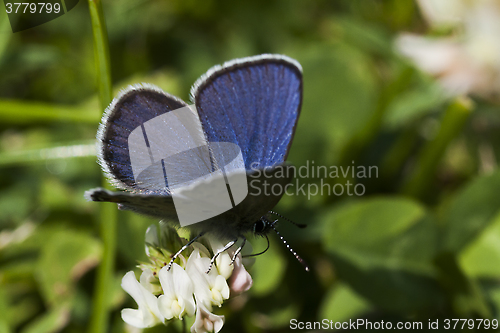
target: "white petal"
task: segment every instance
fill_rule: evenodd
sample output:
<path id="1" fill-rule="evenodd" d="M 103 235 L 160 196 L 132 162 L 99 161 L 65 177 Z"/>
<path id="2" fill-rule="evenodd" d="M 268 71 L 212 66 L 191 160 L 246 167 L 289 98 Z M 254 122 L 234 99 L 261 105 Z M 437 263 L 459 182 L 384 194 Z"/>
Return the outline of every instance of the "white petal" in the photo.
<path id="1" fill-rule="evenodd" d="M 231 275 L 232 271 L 232 265 L 229 265 L 231 258 L 229 254 L 229 250 L 223 252 L 217 257 L 215 263 L 219 274 L 223 274 L 226 279 Z M 223 249 L 226 246 L 216 238 L 210 237 L 208 240 L 212 249 L 213 253 L 217 253 L 218 251 Z"/>
<path id="2" fill-rule="evenodd" d="M 173 280 L 175 286 L 175 290 L 176 294 L 184 298 L 192 297 L 193 292 L 193 285 L 191 280 L 189 276 L 183 268 L 178 265 L 174 264 L 172 268 Z"/>
<path id="3" fill-rule="evenodd" d="M 212 248 L 213 253 L 215 253 L 219 250 L 224 248 L 224 244 L 217 239 L 218 238 L 211 237 L 207 237 L 211 248 Z"/>
<path id="4" fill-rule="evenodd" d="M 158 245 L 158 228 L 156 224 L 151 224 L 147 229 L 145 235 L 145 242 L 149 243 L 153 245 Z"/>
<path id="5" fill-rule="evenodd" d="M 186 271 L 179 266 L 175 267 L 172 267 L 173 271 L 173 279 L 177 296 L 178 299 L 182 299 L 182 312 L 186 312 L 190 316 L 194 314 L 195 310 L 195 304 L 194 300 L 193 295 L 194 290 L 193 283 L 190 278 Z M 178 303 L 181 304 L 181 302 Z"/>
<path id="6" fill-rule="evenodd" d="M 156 293 L 161 292 L 161 288 L 158 284 L 157 282 L 158 282 L 153 273 L 150 269 L 145 269 L 142 273 L 139 280 L 141 285 L 146 288 L 146 289 L 152 293 Z"/>
<path id="7" fill-rule="evenodd" d="M 175 288 L 173 277 L 173 272 L 178 266 L 182 271 L 182 269 L 178 264 L 174 263 L 168 271 L 166 266 L 161 269 L 158 274 L 159 279 L 161 286 L 163 290 L 163 294 L 169 298 L 172 299 L 176 297 L 176 293 Z"/>
<path id="8" fill-rule="evenodd" d="M 210 259 L 206 258 L 200 258 L 194 262 L 199 272 L 202 272 L 203 274 L 202 276 L 205 278 L 210 288 L 213 288 L 215 284 L 215 280 L 217 276 L 219 276 L 217 269 L 216 270 L 214 266 L 207 274 L 206 272 L 210 266 Z"/>
<path id="9" fill-rule="evenodd" d="M 171 308 L 172 304 L 172 299 L 169 298 L 164 295 L 160 295 L 158 298 L 158 306 L 161 313 L 164 317 L 167 321 L 168 320 L 172 319 L 174 315 Z"/>
<path id="10" fill-rule="evenodd" d="M 132 325 L 138 327 L 150 327 L 164 321 L 164 319 L 159 310 L 157 304 L 157 298 L 136 280 L 134 272 L 130 271 L 123 277 L 121 286 L 135 301 L 137 304 L 139 309 L 135 310 L 131 309 L 125 309 L 122 313 L 122 317 L 125 316 L 123 320 Z"/>
<path id="11" fill-rule="evenodd" d="M 160 282 L 164 292 L 164 295 L 160 296 L 158 302 L 161 313 L 166 319 L 170 319 L 175 316 L 181 319 L 184 314 L 193 315 L 195 311 L 195 303 L 193 295 L 193 285 L 190 277 L 182 267 L 174 263 L 169 271 L 166 267 L 165 267 L 160 270 L 159 275 Z"/>
<path id="12" fill-rule="evenodd" d="M 196 307 L 194 299 L 192 295 L 191 294 L 191 298 L 188 300 L 184 299 L 185 304 L 184 305 L 184 310 L 188 316 L 193 316 L 195 313 Z"/>
<path id="13" fill-rule="evenodd" d="M 149 254 L 150 256 L 148 243 L 154 246 L 158 246 L 158 233 L 157 229 L 158 229 L 156 224 L 151 224 L 146 231 L 145 236 L 145 249 L 146 253 L 149 257 Z"/>
<path id="14" fill-rule="evenodd" d="M 198 257 L 205 257 L 210 258 L 210 254 L 207 248 L 202 244 L 198 242 L 194 242 L 192 245 L 194 249 L 194 251 L 198 251 L 197 256 Z"/>
<path id="15" fill-rule="evenodd" d="M 209 310 L 199 303 L 197 306 L 196 319 L 194 324 L 192 325 L 191 330 L 192 333 L 206 333 L 212 331 L 216 333 L 220 331 L 224 323 L 224 316 L 219 316 L 209 312 Z"/>
<path id="16" fill-rule="evenodd" d="M 234 263 L 234 270 L 228 282 L 229 286 L 231 290 L 234 294 L 239 294 L 248 290 L 253 285 L 253 281 L 250 275 L 247 271 L 242 263 L 242 258 L 239 254 Z"/>
<path id="17" fill-rule="evenodd" d="M 139 328 L 145 328 L 154 326 L 155 325 L 150 325 L 151 321 L 146 318 L 144 318 L 144 314 L 142 311 L 135 309 L 125 308 L 127 309 L 122 309 L 121 313 L 121 317 L 124 322 L 132 326 Z"/>
<path id="18" fill-rule="evenodd" d="M 214 288 L 215 289 L 219 290 L 221 294 L 224 299 L 228 299 L 230 294 L 229 286 L 228 285 L 225 278 L 221 275 L 218 275 L 216 278 Z"/>
<path id="19" fill-rule="evenodd" d="M 460 59 L 460 55 L 462 52 L 461 48 L 458 43 L 448 39 L 443 38 L 439 39 L 432 39 L 409 34 L 402 34 L 397 38 L 395 43 L 397 49 L 400 53 L 414 61 L 422 70 L 431 74 L 437 75 L 451 70 Z"/>
<path id="20" fill-rule="evenodd" d="M 219 274 L 223 276 L 227 280 L 231 275 L 233 271 L 234 267 L 231 263 L 232 258 L 231 257 L 227 252 L 223 252 L 225 253 L 220 254 L 218 258 L 216 260 L 216 266 Z"/>
<path id="21" fill-rule="evenodd" d="M 209 285 L 205 271 L 201 271 L 199 267 L 207 267 L 211 259 L 198 257 L 197 253 L 193 252 L 188 259 L 186 270 L 193 284 L 195 298 L 197 303 L 202 303 L 206 307 L 211 310 L 212 298 L 211 290 Z"/>

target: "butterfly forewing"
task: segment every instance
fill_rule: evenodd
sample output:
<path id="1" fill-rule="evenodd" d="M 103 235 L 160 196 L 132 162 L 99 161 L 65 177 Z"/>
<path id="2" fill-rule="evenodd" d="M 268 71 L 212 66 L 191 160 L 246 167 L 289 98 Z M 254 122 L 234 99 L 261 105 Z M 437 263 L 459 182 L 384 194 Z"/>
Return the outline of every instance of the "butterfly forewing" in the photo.
<path id="1" fill-rule="evenodd" d="M 140 149 L 129 142 L 129 138 L 132 132 L 137 133 L 145 123 L 152 119 L 177 109 L 188 106 L 185 102 L 160 90 L 160 89 L 150 85 L 136 85 L 122 92 L 107 109 L 102 121 L 98 134 L 99 154 L 99 162 L 113 185 L 125 189 L 143 192 L 169 193 L 167 189 L 155 189 L 147 186 L 147 182 L 142 186 L 135 180 L 131 159 L 150 163 L 149 151 L 145 149 Z"/>
<path id="2" fill-rule="evenodd" d="M 230 142 L 238 145 L 242 151 L 246 169 L 249 170 L 253 167 L 261 168 L 285 162 L 299 115 L 302 99 L 302 75 L 300 65 L 293 60 L 283 56 L 263 55 L 233 61 L 208 71 L 194 86 L 192 90 L 192 98 L 197 108 L 203 128 L 209 142 Z"/>

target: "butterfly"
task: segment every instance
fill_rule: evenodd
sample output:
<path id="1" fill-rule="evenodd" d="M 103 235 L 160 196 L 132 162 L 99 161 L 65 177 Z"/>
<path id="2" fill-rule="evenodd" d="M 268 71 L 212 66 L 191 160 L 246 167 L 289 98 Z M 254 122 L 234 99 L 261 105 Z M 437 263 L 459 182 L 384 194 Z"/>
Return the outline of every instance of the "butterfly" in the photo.
<path id="1" fill-rule="evenodd" d="M 254 193 L 250 192 L 240 202 L 232 202 L 232 208 L 187 227 L 198 234 L 173 256 L 169 266 L 184 249 L 207 232 L 230 242 L 212 258 L 210 269 L 216 257 L 242 239 L 242 243 L 234 255 L 233 261 L 246 242 L 245 234 L 265 235 L 270 230 L 276 230 L 274 226 L 277 221 L 270 216 L 284 217 L 272 211 L 285 191 L 264 191 L 275 186 L 283 188 L 290 183 L 293 177 L 292 167 L 285 162 L 292 142 L 301 108 L 303 84 L 301 66 L 297 61 L 284 55 L 264 54 L 234 60 L 212 67 L 196 81 L 191 90 L 191 101 L 196 109 L 187 115 L 199 123 L 199 130 L 191 130 L 179 116 L 169 117 L 178 111 L 190 107 L 184 101 L 150 84 L 143 84 L 131 86 L 120 93 L 105 111 L 97 133 L 98 161 L 111 184 L 124 191 L 114 192 L 99 187 L 85 192 L 87 200 L 117 203 L 120 210 L 128 210 L 154 217 L 179 225 L 180 214 L 176 209 L 176 184 L 182 194 L 183 183 L 174 184 L 173 178 L 165 170 L 173 170 L 182 178 L 195 172 L 191 160 L 200 154 L 199 147 L 204 147 L 207 158 L 201 165 L 206 165 L 203 180 L 190 182 L 191 193 L 213 199 L 218 197 L 223 192 L 213 193 L 211 189 L 217 187 L 223 176 L 229 191 L 233 173 L 227 170 L 222 174 L 214 175 L 213 171 L 223 168 L 215 156 L 216 144 L 222 142 L 238 148 L 242 167 Z M 190 143 L 198 140 L 205 144 L 194 145 L 197 151 L 190 150 L 189 158 L 177 158 L 170 162 L 169 167 L 165 167 L 166 158 L 153 156 L 152 149 L 161 152 L 164 147 L 170 146 L 175 151 L 179 145 L 194 146 Z M 308 270 L 307 266 L 278 233 L 288 248 Z M 151 135 L 151 123 L 157 123 L 155 133 Z M 191 208 L 196 209 L 197 203 L 193 202 Z M 224 158 L 228 151 L 219 154 Z M 137 169 L 143 172 L 139 178 Z"/>

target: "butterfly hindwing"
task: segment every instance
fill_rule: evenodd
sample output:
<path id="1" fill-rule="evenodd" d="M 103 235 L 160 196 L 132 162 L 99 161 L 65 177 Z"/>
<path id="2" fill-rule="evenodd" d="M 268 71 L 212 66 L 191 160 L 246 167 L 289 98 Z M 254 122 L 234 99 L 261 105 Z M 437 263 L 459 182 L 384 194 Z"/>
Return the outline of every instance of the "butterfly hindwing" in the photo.
<path id="1" fill-rule="evenodd" d="M 213 233 L 230 239 L 236 237 L 240 234 L 251 231 L 254 222 L 275 206 L 279 201 L 286 187 L 293 177 L 294 168 L 286 164 L 260 170 L 247 172 L 247 178 L 249 185 L 249 195 L 233 209 L 192 226 L 199 231 Z M 159 218 L 178 224 L 178 219 L 172 196 L 163 194 L 150 194 L 119 192 L 115 192 L 100 188 L 96 188 L 86 191 L 85 196 L 88 200 L 117 203 L 122 210 L 130 210 L 137 213 Z M 206 181 L 216 181 L 215 177 Z M 231 178 L 231 173 L 226 176 Z M 281 191 L 272 190 L 277 188 Z"/>
<path id="2" fill-rule="evenodd" d="M 120 210 L 131 210 L 141 214 L 165 219 L 176 222 L 177 220 L 177 216 L 171 195 L 131 193 L 125 192 L 115 192 L 100 188 L 95 188 L 85 192 L 85 196 L 88 200 L 102 202 L 107 202 L 118 203 Z"/>

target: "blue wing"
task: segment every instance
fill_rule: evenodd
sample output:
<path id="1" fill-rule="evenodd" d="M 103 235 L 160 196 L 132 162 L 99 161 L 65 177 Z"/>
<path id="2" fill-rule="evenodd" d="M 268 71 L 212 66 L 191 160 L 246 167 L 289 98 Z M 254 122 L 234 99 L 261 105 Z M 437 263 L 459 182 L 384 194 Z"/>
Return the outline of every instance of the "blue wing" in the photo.
<path id="1" fill-rule="evenodd" d="M 293 137 L 299 114 L 302 100 L 302 75 L 300 65 L 292 59 L 276 55 L 263 55 L 233 61 L 209 70 L 206 75 L 199 79 L 192 89 L 192 98 L 196 105 L 201 125 L 199 131 L 209 145 L 214 142 L 230 142 L 240 147 L 247 170 L 278 165 L 285 161 Z M 89 200 L 117 202 L 124 209 L 129 209 L 149 215 L 176 220 L 175 210 L 166 178 L 163 189 L 147 186 L 158 184 L 157 178 L 166 177 L 164 165 L 163 173 L 146 170 L 146 175 L 153 180 L 139 178 L 140 185 L 136 181 L 131 158 L 149 163 L 157 169 L 158 159 L 153 159 L 151 142 L 159 146 L 174 145 L 186 138 L 182 135 L 173 139 L 164 129 L 153 136 L 155 140 L 151 141 L 145 128 L 148 121 L 160 115 L 163 120 L 166 113 L 188 106 L 185 102 L 150 85 L 131 87 L 118 96 L 108 108 L 103 118 L 98 132 L 99 162 L 114 186 L 137 193 L 113 193 L 100 189 L 90 190 L 87 195 Z M 254 221 L 278 202 L 282 195 L 269 197 L 264 196 L 250 197 L 224 215 L 232 223 L 242 223 L 232 231 L 240 233 L 251 229 Z M 144 137 L 139 149 L 128 146 L 131 133 L 141 127 Z M 275 181 L 283 185 L 289 182 L 289 178 L 275 177 Z M 189 169 L 183 163 L 178 169 L 189 174 Z M 168 132 L 176 132 L 173 126 Z M 219 217 L 213 223 L 220 224 Z M 216 163 L 221 159 L 214 157 Z"/>
<path id="2" fill-rule="evenodd" d="M 210 70 L 196 82 L 191 91 L 191 97 L 196 106 L 208 142 L 230 142 L 238 145 L 242 151 L 246 169 L 250 170 L 251 166 L 261 168 L 278 164 L 284 162 L 288 154 L 300 111 L 302 99 L 302 74 L 300 65 L 293 59 L 279 55 L 261 55 L 228 62 L 222 66 L 216 66 Z"/>
<path id="3" fill-rule="evenodd" d="M 98 144 L 98 154 L 99 162 L 110 181 L 114 185 L 119 188 L 126 189 L 138 192 L 151 192 L 137 186 L 132 169 L 128 140 L 130 133 L 135 129 L 147 121 L 164 113 L 178 109 L 187 105 L 185 102 L 164 92 L 155 86 L 144 84 L 129 87 L 118 96 L 107 109 L 103 117 L 97 134 Z M 161 194 L 168 193 L 167 187 L 164 191 L 150 191 Z M 145 155 L 144 158 L 149 160 L 149 155 Z"/>

